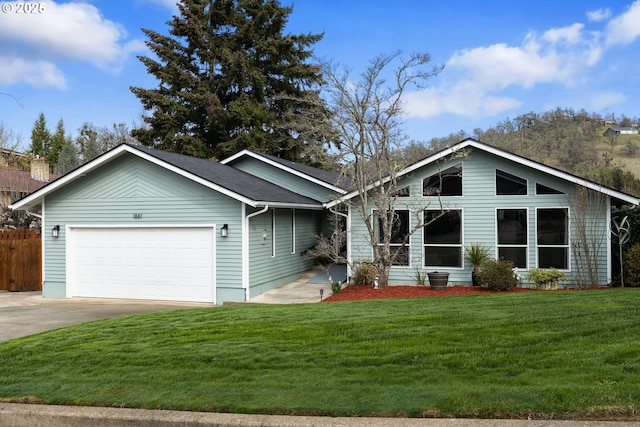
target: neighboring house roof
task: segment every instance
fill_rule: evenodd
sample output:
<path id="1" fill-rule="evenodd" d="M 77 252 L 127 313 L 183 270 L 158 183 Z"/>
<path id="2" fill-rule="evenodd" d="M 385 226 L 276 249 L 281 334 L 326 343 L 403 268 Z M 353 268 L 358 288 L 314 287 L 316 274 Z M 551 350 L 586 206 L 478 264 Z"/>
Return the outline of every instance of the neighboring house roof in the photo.
<path id="1" fill-rule="evenodd" d="M 601 185 L 543 164 L 480 142 L 470 138 L 462 141 L 450 147 L 435 153 L 411 165 L 400 171 L 397 175 L 399 177 L 414 171 L 454 153 L 469 148 L 478 149 L 515 162 L 522 165 L 554 176 L 584 187 L 597 191 L 624 202 L 637 205 L 640 204 L 640 199 L 636 197 Z M 328 208 L 339 204 L 356 196 L 359 192 L 353 191 L 327 204 Z M 369 186 L 368 189 L 374 188 L 381 183 L 381 181 L 377 181 Z M 382 181 L 387 182 L 388 178 Z"/>
<path id="2" fill-rule="evenodd" d="M 9 168 L 0 168 L 0 192 L 30 193 L 46 185 L 49 182 L 38 180 L 33 178 L 31 172 L 18 170 Z M 55 175 L 50 175 L 50 181 L 56 180 L 57 176 Z"/>
<path id="3" fill-rule="evenodd" d="M 632 127 L 609 127 L 605 132 L 605 134 L 610 133 L 618 133 L 635 134 L 639 133 L 639 129 Z"/>
<path id="4" fill-rule="evenodd" d="M 41 204 L 44 197 L 56 190 L 80 178 L 93 170 L 126 153 L 132 154 L 149 161 L 228 196 L 255 207 L 260 206 L 294 207 L 312 209 L 322 209 L 322 204 L 318 201 L 293 192 L 262 179 L 232 167 L 205 159 L 167 152 L 146 147 L 123 144 L 84 165 L 11 205 L 12 209 L 20 209 L 27 208 Z"/>
<path id="5" fill-rule="evenodd" d="M 221 161 L 222 164 L 230 164 L 239 159 L 246 156 L 254 158 L 303 178 L 341 194 L 345 194 L 348 187 L 348 181 L 341 173 L 328 171 L 287 160 L 263 153 L 260 153 L 249 149 L 245 149 Z"/>

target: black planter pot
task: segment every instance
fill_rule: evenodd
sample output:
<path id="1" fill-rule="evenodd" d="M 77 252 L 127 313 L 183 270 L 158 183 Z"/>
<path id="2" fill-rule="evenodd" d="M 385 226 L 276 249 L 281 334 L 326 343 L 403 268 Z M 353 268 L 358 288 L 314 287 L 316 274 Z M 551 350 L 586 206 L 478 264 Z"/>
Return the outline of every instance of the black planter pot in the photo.
<path id="1" fill-rule="evenodd" d="M 448 282 L 449 272 L 431 272 L 427 273 L 429 278 L 430 288 L 434 290 L 445 290 L 447 286 Z"/>
<path id="2" fill-rule="evenodd" d="M 480 286 L 480 284 L 478 278 L 477 272 L 474 269 L 472 272 L 472 285 L 475 286 Z"/>

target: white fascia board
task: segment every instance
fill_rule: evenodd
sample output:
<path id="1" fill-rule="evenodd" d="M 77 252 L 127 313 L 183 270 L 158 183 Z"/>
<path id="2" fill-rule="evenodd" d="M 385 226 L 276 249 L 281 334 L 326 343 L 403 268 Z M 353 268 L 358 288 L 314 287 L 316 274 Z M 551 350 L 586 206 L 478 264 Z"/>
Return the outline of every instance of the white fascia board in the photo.
<path id="1" fill-rule="evenodd" d="M 276 208 L 284 208 L 314 210 L 320 210 L 324 209 L 324 205 L 320 204 L 303 204 L 289 203 L 279 202 L 261 201 L 257 201 L 253 207 L 262 207 L 266 206 Z"/>
<path id="2" fill-rule="evenodd" d="M 565 180 L 584 187 L 597 191 L 614 198 L 636 205 L 640 204 L 640 199 L 636 197 L 608 188 L 596 183 L 542 164 L 511 153 L 505 152 L 497 148 L 478 143 L 472 140 L 463 142 L 469 142 L 465 145 L 475 147 L 512 161 L 529 167 Z"/>
<path id="3" fill-rule="evenodd" d="M 451 154 L 457 151 L 470 147 L 478 149 L 529 167 L 587 188 L 597 191 L 614 198 L 636 205 L 640 204 L 640 199 L 624 193 L 602 186 L 598 184 L 525 158 L 476 141 L 472 139 L 466 139 L 459 143 L 430 156 L 398 172 L 397 176 L 401 176 L 411 172 Z M 356 196 L 359 191 L 353 191 L 324 205 L 328 208 L 333 207 Z M 389 181 L 389 177 L 385 179 L 377 181 L 367 187 L 367 191 Z"/>
<path id="4" fill-rule="evenodd" d="M 341 194 L 345 194 L 346 190 L 313 177 L 269 159 L 249 150 L 245 149 L 219 162 L 222 164 L 227 164 L 245 155 L 275 167 L 311 182 Z"/>
<path id="5" fill-rule="evenodd" d="M 85 175 L 94 169 L 104 164 L 125 153 L 130 153 L 182 176 L 207 187 L 253 207 L 256 207 L 256 202 L 209 181 L 201 178 L 136 149 L 128 145 L 121 145 L 108 152 L 68 174 L 54 181 L 50 184 L 35 192 L 10 206 L 11 209 L 19 209 L 40 204 L 45 196 Z"/>

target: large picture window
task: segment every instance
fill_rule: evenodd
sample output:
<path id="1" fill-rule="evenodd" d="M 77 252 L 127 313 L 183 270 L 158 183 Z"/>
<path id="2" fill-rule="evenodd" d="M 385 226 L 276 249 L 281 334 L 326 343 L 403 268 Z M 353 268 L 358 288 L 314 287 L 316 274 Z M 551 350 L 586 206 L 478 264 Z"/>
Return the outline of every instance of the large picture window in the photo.
<path id="1" fill-rule="evenodd" d="M 423 230 L 424 236 L 424 263 L 425 267 L 462 267 L 462 210 L 452 210 L 445 212 L 438 210 L 428 210 L 424 212 L 424 223 L 426 224 Z"/>
<path id="2" fill-rule="evenodd" d="M 500 170 L 496 170 L 496 195 L 527 195 L 527 180 L 522 178 Z"/>
<path id="3" fill-rule="evenodd" d="M 538 268 L 554 268 L 563 270 L 567 270 L 569 266 L 569 247 L 568 224 L 568 208 L 542 208 L 537 210 L 537 222 L 536 226 L 538 259 Z"/>
<path id="4" fill-rule="evenodd" d="M 406 244 L 403 245 L 405 239 L 409 233 L 410 229 L 409 219 L 410 215 L 408 210 L 396 210 L 394 213 L 394 220 L 392 226 L 391 232 L 390 247 L 392 254 L 395 254 L 395 259 L 393 265 L 404 266 L 409 266 L 409 260 L 410 248 L 408 238 Z M 383 232 L 381 223 L 378 219 L 378 225 L 377 229 L 378 235 L 378 246 L 382 243 Z"/>
<path id="5" fill-rule="evenodd" d="M 455 165 L 438 173 L 424 179 L 423 182 L 423 196 L 462 196 L 462 162 Z"/>
<path id="6" fill-rule="evenodd" d="M 498 258 L 502 258 L 508 261 L 512 261 L 517 268 L 527 268 L 527 254 L 528 240 L 527 235 L 528 231 L 527 222 L 527 209 L 497 209 L 497 236 Z"/>

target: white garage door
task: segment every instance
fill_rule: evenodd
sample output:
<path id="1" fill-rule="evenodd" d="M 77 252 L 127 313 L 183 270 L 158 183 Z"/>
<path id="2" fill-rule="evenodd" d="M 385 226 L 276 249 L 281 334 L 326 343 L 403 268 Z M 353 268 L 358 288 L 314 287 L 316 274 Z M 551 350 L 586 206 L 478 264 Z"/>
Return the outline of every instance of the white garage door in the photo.
<path id="1" fill-rule="evenodd" d="M 215 282 L 214 227 L 154 227 L 150 228 L 71 228 L 68 241 L 69 247 L 67 262 L 68 284 L 68 296 L 88 297 L 143 299 L 206 302 L 214 302 Z"/>

